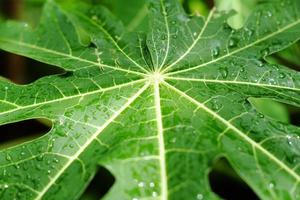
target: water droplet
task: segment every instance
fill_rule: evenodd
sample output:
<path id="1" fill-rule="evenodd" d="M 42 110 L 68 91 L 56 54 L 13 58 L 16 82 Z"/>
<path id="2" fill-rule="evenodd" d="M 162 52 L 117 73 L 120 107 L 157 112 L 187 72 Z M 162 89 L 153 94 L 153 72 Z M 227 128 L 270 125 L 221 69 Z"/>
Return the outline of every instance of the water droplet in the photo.
<path id="1" fill-rule="evenodd" d="M 277 71 L 279 71 L 280 70 L 278 66 L 279 65 L 273 65 L 272 67 Z"/>
<path id="2" fill-rule="evenodd" d="M 174 25 L 176 24 L 176 21 L 172 21 L 171 24 Z"/>
<path id="3" fill-rule="evenodd" d="M 17 169 L 21 168 L 20 167 L 19 165 L 15 164 L 14 163 L 14 167 Z"/>
<path id="4" fill-rule="evenodd" d="M 116 40 L 120 40 L 122 38 L 120 36 L 116 35 L 114 36 Z"/>
<path id="5" fill-rule="evenodd" d="M 264 58 L 266 56 L 270 53 L 268 48 L 267 48 L 263 50 L 262 49 L 261 53 Z"/>
<path id="6" fill-rule="evenodd" d="M 143 182 L 139 182 L 138 185 L 138 187 L 144 187 L 145 185 L 145 183 Z"/>
<path id="7" fill-rule="evenodd" d="M 3 187 L 3 188 L 7 189 L 9 187 L 8 184 L 4 184 Z"/>
<path id="8" fill-rule="evenodd" d="M 271 78 L 269 80 L 269 84 L 272 85 L 277 85 L 277 81 L 275 79 Z"/>
<path id="9" fill-rule="evenodd" d="M 225 67 L 221 67 L 223 68 L 219 68 L 219 72 L 224 79 L 227 78 L 228 74 L 228 69 Z"/>
<path id="10" fill-rule="evenodd" d="M 231 48 L 236 46 L 237 44 L 237 40 L 233 38 L 231 38 L 230 40 L 229 38 L 228 46 Z"/>
<path id="11" fill-rule="evenodd" d="M 44 157 L 44 155 L 39 155 L 37 158 L 38 161 L 42 161 Z"/>
<path id="12" fill-rule="evenodd" d="M 10 155 L 8 154 L 6 154 L 6 159 L 7 161 L 11 161 L 12 159 Z"/>
<path id="13" fill-rule="evenodd" d="M 269 11 L 268 10 L 267 15 L 268 17 L 272 17 L 272 13 Z"/>
<path id="14" fill-rule="evenodd" d="M 220 52 L 220 48 L 218 47 L 214 47 L 216 48 L 212 49 L 212 53 L 213 57 L 215 57 L 219 56 Z"/>
<path id="15" fill-rule="evenodd" d="M 5 168 L 2 173 L 4 177 L 5 175 L 6 177 L 7 171 Z"/>
<path id="16" fill-rule="evenodd" d="M 286 74 L 284 73 L 280 73 L 279 75 L 279 79 L 280 78 L 282 79 L 286 77 Z"/>
<path id="17" fill-rule="evenodd" d="M 150 182 L 149 185 L 151 188 L 155 187 L 155 183 L 154 182 Z"/>
<path id="18" fill-rule="evenodd" d="M 158 196 L 157 192 L 153 191 L 152 193 L 152 197 L 157 197 Z"/>
<path id="19" fill-rule="evenodd" d="M 20 155 L 23 156 L 25 155 L 25 152 L 21 152 Z"/>
<path id="20" fill-rule="evenodd" d="M 51 170 L 47 170 L 47 173 L 50 174 L 51 172 Z"/>
<path id="21" fill-rule="evenodd" d="M 215 110 L 219 110 L 222 106 L 222 104 L 219 104 L 215 99 L 213 100 L 212 101 L 212 109 Z"/>
<path id="22" fill-rule="evenodd" d="M 193 36 L 197 36 L 197 32 L 195 32 L 194 31 Z"/>
<path id="23" fill-rule="evenodd" d="M 62 125 L 66 122 L 65 121 L 64 117 L 60 116 L 62 117 L 59 117 L 59 125 Z"/>
<path id="24" fill-rule="evenodd" d="M 198 193 L 196 197 L 197 199 L 198 200 L 202 200 L 203 199 L 203 195 L 199 193 L 199 195 Z"/>
<path id="25" fill-rule="evenodd" d="M 292 136 L 291 135 L 287 135 L 286 138 L 287 138 L 287 142 L 290 146 L 291 145 L 293 144 L 291 140 L 292 140 Z"/>
<path id="26" fill-rule="evenodd" d="M 274 183 L 270 182 L 272 183 L 269 183 L 269 187 L 270 189 L 274 188 L 275 184 L 274 186 Z"/>
<path id="27" fill-rule="evenodd" d="M 281 21 L 277 20 L 276 23 L 277 25 L 281 25 Z"/>
<path id="28" fill-rule="evenodd" d="M 175 137 L 171 139 L 170 138 L 170 143 L 176 143 L 177 138 Z"/>
<path id="29" fill-rule="evenodd" d="M 138 200 L 138 198 L 132 198 L 132 200 Z"/>
<path id="30" fill-rule="evenodd" d="M 8 90 L 8 87 L 6 86 L 3 88 L 6 90 Z"/>
<path id="31" fill-rule="evenodd" d="M 264 65 L 265 64 L 261 61 L 258 62 L 258 67 L 263 67 Z"/>
<path id="32" fill-rule="evenodd" d="M 96 20 L 94 21 L 98 20 L 98 17 L 95 15 L 93 15 L 92 18 L 92 20 Z"/>
<path id="33" fill-rule="evenodd" d="M 217 110 L 221 107 L 217 104 L 216 104 L 213 106 L 213 110 Z"/>
<path id="34" fill-rule="evenodd" d="M 259 116 L 260 118 L 264 118 L 264 115 L 260 113 Z"/>
<path id="35" fill-rule="evenodd" d="M 175 35 L 171 36 L 175 39 L 177 38 L 177 35 Z"/>

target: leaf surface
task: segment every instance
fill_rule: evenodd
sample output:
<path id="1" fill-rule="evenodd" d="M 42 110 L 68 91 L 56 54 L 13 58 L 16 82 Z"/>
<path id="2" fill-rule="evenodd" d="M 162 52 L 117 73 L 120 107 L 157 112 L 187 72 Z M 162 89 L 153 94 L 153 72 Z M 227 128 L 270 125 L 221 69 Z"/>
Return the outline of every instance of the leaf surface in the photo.
<path id="1" fill-rule="evenodd" d="M 265 57 L 286 47 L 300 39 L 300 1 L 276 1 L 258 6 L 241 29 L 233 29 L 225 22 L 232 14 L 213 9 L 207 18 L 187 16 L 177 0 L 149 0 L 150 32 L 146 33 L 131 33 L 105 8 L 78 2 L 69 8 L 50 0 L 46 4 L 40 25 L 34 30 L 23 24 L 9 22 L 0 24 L 0 49 L 18 54 L 66 69 L 66 74 L 46 77 L 26 86 L 15 85 L 4 80 L 0 80 L 0 125 L 28 119 L 46 118 L 54 122 L 51 131 L 41 138 L 0 151 L 0 198 L 7 199 L 14 196 L 18 199 L 78 199 L 96 172 L 98 165 L 104 165 L 116 178 L 116 183 L 104 199 L 221 199 L 211 191 L 208 179 L 208 173 L 215 159 L 221 156 L 226 157 L 237 172 L 262 199 L 297 199 L 300 194 L 300 128 L 286 123 L 282 123 L 262 115 L 248 101 L 249 97 L 268 98 L 300 107 L 300 73 L 282 66 L 266 63 Z M 85 30 L 91 42 L 89 46 L 82 44 L 77 29 Z"/>

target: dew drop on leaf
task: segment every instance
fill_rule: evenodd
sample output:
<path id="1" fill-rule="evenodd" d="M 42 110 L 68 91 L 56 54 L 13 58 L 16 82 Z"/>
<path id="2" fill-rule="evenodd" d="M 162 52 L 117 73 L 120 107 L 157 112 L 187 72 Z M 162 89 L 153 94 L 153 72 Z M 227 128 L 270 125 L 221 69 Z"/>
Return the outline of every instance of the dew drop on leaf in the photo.
<path id="1" fill-rule="evenodd" d="M 8 154 L 6 154 L 6 159 L 7 161 L 11 161 L 12 159 L 10 155 Z"/>
<path id="2" fill-rule="evenodd" d="M 97 19 L 98 21 L 98 17 L 95 15 L 93 15 L 92 18 L 92 20 L 96 21 Z"/>
<path id="3" fill-rule="evenodd" d="M 265 64 L 261 61 L 258 61 L 258 67 L 263 67 L 264 65 Z"/>
<path id="4" fill-rule="evenodd" d="M 44 155 L 40 155 L 39 156 L 38 155 L 36 159 L 38 160 L 36 161 L 42 161 L 44 159 Z"/>
<path id="5" fill-rule="evenodd" d="M 198 195 L 197 193 L 196 199 L 198 200 L 202 200 L 203 199 L 203 195 L 199 193 Z"/>
<path id="6" fill-rule="evenodd" d="M 212 56 L 215 57 L 219 56 L 220 52 L 220 48 L 218 47 L 214 47 L 216 48 L 212 49 Z"/>
<path id="7" fill-rule="evenodd" d="M 65 122 L 65 121 L 64 117 L 60 117 L 59 120 L 59 125 L 63 125 Z"/>
<path id="8" fill-rule="evenodd" d="M 272 85 L 277 85 L 277 81 L 273 78 L 270 78 L 269 80 L 269 84 Z"/>
<path id="9" fill-rule="evenodd" d="M 5 175 L 6 177 L 7 170 L 5 168 L 2 173 L 4 177 Z"/>
<path id="10" fill-rule="evenodd" d="M 152 193 L 152 197 L 157 197 L 157 192 L 153 191 Z"/>
<path id="11" fill-rule="evenodd" d="M 219 73 L 221 74 L 222 78 L 225 78 L 223 79 L 227 78 L 228 74 L 228 68 L 224 67 L 220 68 L 219 69 Z"/>
<path id="12" fill-rule="evenodd" d="M 176 139 L 177 140 L 175 136 L 174 138 L 170 139 L 170 143 L 176 143 Z"/>
<path id="13" fill-rule="evenodd" d="M 17 169 L 21 168 L 20 167 L 19 165 L 15 164 L 14 163 L 14 167 Z"/>
<path id="14" fill-rule="evenodd" d="M 261 51 L 262 56 L 264 57 L 268 55 L 270 54 L 268 53 L 270 53 L 268 48 L 264 49 Z"/>
<path id="15" fill-rule="evenodd" d="M 143 182 L 139 182 L 138 185 L 138 187 L 144 187 L 145 185 L 145 183 Z"/>
<path id="16" fill-rule="evenodd" d="M 280 78 L 282 79 L 286 77 L 286 74 L 284 73 L 280 73 L 279 75 L 279 79 Z"/>
<path id="17" fill-rule="evenodd" d="M 150 182 L 149 186 L 152 188 L 155 187 L 155 183 L 154 182 Z"/>
<path id="18" fill-rule="evenodd" d="M 277 25 L 281 25 L 283 23 L 281 21 L 277 20 L 276 23 Z"/>
<path id="19" fill-rule="evenodd" d="M 268 11 L 267 14 L 268 17 L 272 17 L 272 12 L 270 11 Z"/>
<path id="20" fill-rule="evenodd" d="M 230 38 L 228 44 L 229 47 L 232 48 L 236 46 L 237 44 L 237 40 L 233 38 Z"/>

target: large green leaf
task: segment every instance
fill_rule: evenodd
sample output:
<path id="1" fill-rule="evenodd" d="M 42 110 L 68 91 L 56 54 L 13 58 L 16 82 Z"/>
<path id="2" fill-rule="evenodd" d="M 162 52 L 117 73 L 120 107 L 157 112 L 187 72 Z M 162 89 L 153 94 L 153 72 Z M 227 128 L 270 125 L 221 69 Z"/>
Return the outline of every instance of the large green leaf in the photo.
<path id="1" fill-rule="evenodd" d="M 151 22 L 148 35 L 127 33 L 123 25 L 104 8 L 75 2 L 72 6 L 59 6 L 50 0 L 46 4 L 40 26 L 35 30 L 23 24 L 8 22 L 0 25 L 0 49 L 18 54 L 66 69 L 66 74 L 46 77 L 26 86 L 15 85 L 4 80 L 0 81 L 0 124 L 6 124 L 27 119 L 42 118 L 50 119 L 53 124 L 51 131 L 41 138 L 0 151 L 0 199 L 78 199 L 98 169 L 97 165 L 104 165 L 116 178 L 116 182 L 104 199 L 220 199 L 210 189 L 208 173 L 214 160 L 222 156 L 227 158 L 237 172 L 262 199 L 300 199 L 300 128 L 292 125 L 279 122 L 262 115 L 249 103 L 248 98 L 253 97 L 270 98 L 300 107 L 300 74 L 282 66 L 267 63 L 263 58 L 286 47 L 300 38 L 300 4 L 299 0 L 274 1 L 260 5 L 255 10 L 242 29 L 234 30 L 225 22 L 231 15 L 213 9 L 207 18 L 187 16 L 177 0 L 150 0 L 149 10 Z M 85 30 L 93 43 L 89 46 L 82 45 L 77 33 L 78 28 Z"/>

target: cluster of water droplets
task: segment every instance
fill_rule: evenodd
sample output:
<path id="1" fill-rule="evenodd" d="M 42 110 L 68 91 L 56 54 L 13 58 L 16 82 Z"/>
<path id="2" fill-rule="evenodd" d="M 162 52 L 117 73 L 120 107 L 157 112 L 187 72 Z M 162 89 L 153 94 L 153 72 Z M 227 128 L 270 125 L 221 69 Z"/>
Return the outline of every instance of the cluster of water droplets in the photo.
<path id="1" fill-rule="evenodd" d="M 156 184 L 153 182 L 147 182 L 135 180 L 135 181 L 137 184 L 138 188 L 145 190 L 150 190 L 151 192 L 151 196 L 155 198 L 156 196 L 157 198 L 159 194 L 158 193 L 156 189 Z M 131 199 L 133 200 L 139 200 L 139 198 L 138 197 L 134 197 L 134 198 Z"/>

